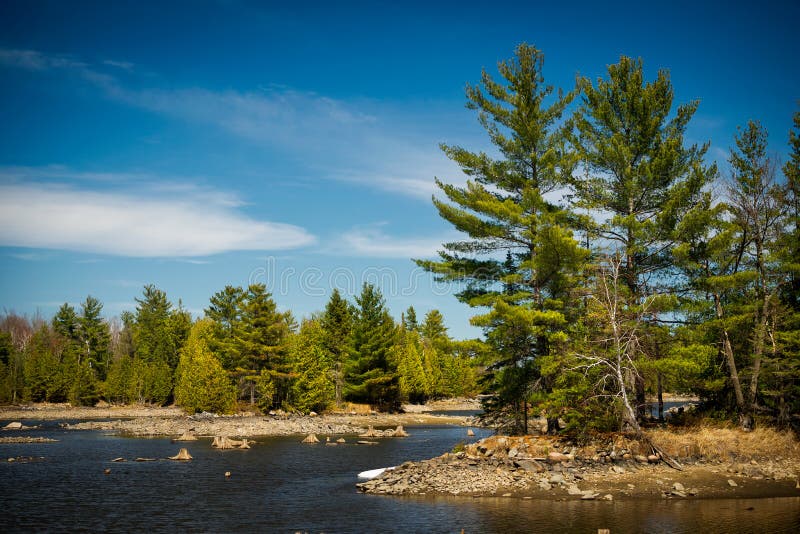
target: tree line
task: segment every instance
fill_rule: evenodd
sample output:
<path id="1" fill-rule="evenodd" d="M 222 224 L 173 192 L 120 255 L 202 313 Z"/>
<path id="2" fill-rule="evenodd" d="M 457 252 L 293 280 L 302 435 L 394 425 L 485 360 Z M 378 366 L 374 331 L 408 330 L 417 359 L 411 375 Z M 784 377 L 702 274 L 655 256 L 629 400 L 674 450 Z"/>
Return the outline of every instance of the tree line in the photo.
<path id="1" fill-rule="evenodd" d="M 77 309 L 65 302 L 50 321 L 7 314 L 0 319 L 0 402 L 69 402 L 76 405 L 93 405 L 101 399 L 113 403 L 178 404 L 190 412 L 206 410 L 228 414 L 244 404 L 264 410 L 281 409 L 304 412 L 344 406 L 345 402 L 362 403 L 386 410 L 398 410 L 402 401 L 423 402 L 430 398 L 476 394 L 476 364 L 481 348 L 477 342 L 451 340 L 440 312 L 432 309 L 420 323 L 412 306 L 398 323 L 391 317 L 379 289 L 367 283 L 351 303 L 334 289 L 324 310 L 297 323 L 291 312 L 281 311 L 264 285 L 255 283 L 247 288 L 228 286 L 212 296 L 203 317 L 195 321 L 180 303 L 174 307 L 163 290 L 147 285 L 134 310 L 110 321 L 101 318 L 102 303 L 90 295 Z"/>
<path id="2" fill-rule="evenodd" d="M 544 84 L 542 51 L 522 43 L 511 59 L 498 63 L 499 79 L 484 70 L 479 83 L 466 88 L 467 106 L 475 111 L 493 146 L 492 154 L 444 144 L 441 149 L 467 175 L 465 186 L 437 181 L 441 196 L 432 200 L 441 217 L 465 235 L 465 240 L 444 244 L 438 260 L 416 260 L 439 279 L 461 283 L 458 299 L 481 310 L 471 321 L 484 329 L 489 352 L 482 385 L 494 394 L 488 405 L 511 432 L 527 432 L 529 414 L 546 415 L 550 431 L 560 430 L 559 420 L 575 430 L 638 428 L 647 417 L 647 394 L 657 396 L 661 412 L 664 390 L 699 394 L 705 407 L 750 429 L 759 418 L 785 425 L 800 423 L 800 200 L 800 113 L 794 115 L 794 128 L 789 132 L 790 158 L 782 167 L 768 151 L 768 132 L 758 121 L 750 121 L 734 136 L 725 173 L 708 156 L 709 143 L 691 144 L 685 134 L 699 102 L 674 105 L 669 72 L 661 69 L 653 80 L 645 80 L 642 60 L 622 56 L 599 80 L 580 79 L 569 92 Z"/>

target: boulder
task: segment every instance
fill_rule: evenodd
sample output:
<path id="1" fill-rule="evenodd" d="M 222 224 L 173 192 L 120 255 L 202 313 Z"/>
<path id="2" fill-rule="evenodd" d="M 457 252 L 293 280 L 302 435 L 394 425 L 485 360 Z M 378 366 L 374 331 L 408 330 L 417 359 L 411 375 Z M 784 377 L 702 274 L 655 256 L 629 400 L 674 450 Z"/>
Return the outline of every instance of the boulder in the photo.
<path id="1" fill-rule="evenodd" d="M 340 438 L 336 440 L 337 443 L 342 444 L 346 443 L 346 440 L 344 438 Z"/>
<path id="2" fill-rule="evenodd" d="M 553 463 L 559 463 L 567 461 L 571 459 L 568 455 L 557 452 L 550 452 L 547 458 L 548 462 Z"/>
<path id="3" fill-rule="evenodd" d="M 11 422 L 9 423 L 2 428 L 5 430 L 18 430 L 23 428 L 23 426 L 21 422 Z"/>
<path id="4" fill-rule="evenodd" d="M 734 487 L 738 487 L 738 485 L 734 480 L 730 479 L 728 479 L 727 482 L 729 486 Z"/>
<path id="5" fill-rule="evenodd" d="M 513 463 L 518 467 L 528 472 L 537 473 L 544 472 L 545 470 L 544 466 L 543 466 L 535 460 L 531 459 L 518 459 Z"/>
<path id="6" fill-rule="evenodd" d="M 567 491 L 569 495 L 582 495 L 583 493 L 578 487 L 576 484 L 571 484 L 567 486 Z"/>
<path id="7" fill-rule="evenodd" d="M 311 443 L 311 444 L 315 443 L 319 443 L 319 439 L 313 434 L 309 434 L 302 442 L 303 443 Z"/>
<path id="8" fill-rule="evenodd" d="M 672 489 L 676 491 L 683 492 L 685 491 L 685 487 L 679 482 L 675 482 L 673 485 Z"/>
<path id="9" fill-rule="evenodd" d="M 169 457 L 170 460 L 185 461 L 191 460 L 193 459 L 186 448 L 181 448 L 178 453 L 177 455 Z"/>

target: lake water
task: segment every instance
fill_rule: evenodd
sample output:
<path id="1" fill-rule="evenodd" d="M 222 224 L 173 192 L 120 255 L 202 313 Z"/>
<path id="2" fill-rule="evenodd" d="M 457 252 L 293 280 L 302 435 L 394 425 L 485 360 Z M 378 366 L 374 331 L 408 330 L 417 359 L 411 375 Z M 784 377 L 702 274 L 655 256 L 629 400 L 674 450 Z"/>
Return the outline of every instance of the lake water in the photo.
<path id="1" fill-rule="evenodd" d="M 663 500 L 602 502 L 521 500 L 500 498 L 370 496 L 359 493 L 355 486 L 357 472 L 435 456 L 447 451 L 460 441 L 468 442 L 487 435 L 487 431 L 475 428 L 476 438 L 467 438 L 464 427 L 440 426 L 409 427 L 410 438 L 384 439 L 372 446 L 350 444 L 333 446 L 300 444 L 300 438 L 263 438 L 250 450 L 219 451 L 210 447 L 210 439 L 173 445 L 169 439 L 125 438 L 92 431 L 64 431 L 52 422 L 45 422 L 42 429 L 20 433 L 59 439 L 59 443 L 33 444 L 0 444 L 0 458 L 20 456 L 44 456 L 46 460 L 29 463 L 0 462 L 0 532 L 62 531 L 237 532 L 450 532 L 596 532 L 599 527 L 616 532 L 800 532 L 800 498 L 744 500 Z M 195 458 L 190 462 L 175 462 L 162 459 L 175 454 L 184 445 Z M 155 462 L 131 462 L 137 457 L 163 458 Z M 115 457 L 126 457 L 127 463 L 110 463 Z"/>

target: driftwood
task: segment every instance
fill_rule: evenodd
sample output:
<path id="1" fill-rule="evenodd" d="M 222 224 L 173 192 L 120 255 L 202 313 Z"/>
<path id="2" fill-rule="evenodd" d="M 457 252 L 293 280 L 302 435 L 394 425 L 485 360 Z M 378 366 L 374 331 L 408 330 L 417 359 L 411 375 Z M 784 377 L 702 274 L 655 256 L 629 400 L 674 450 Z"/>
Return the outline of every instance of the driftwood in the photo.
<path id="1" fill-rule="evenodd" d="M 640 430 L 634 434 L 635 438 L 641 441 L 647 445 L 655 456 L 670 467 L 679 471 L 683 471 L 683 466 L 676 460 L 670 456 L 659 447 L 653 443 L 649 436 Z"/>
<path id="2" fill-rule="evenodd" d="M 378 437 L 379 435 L 374 429 L 372 425 L 369 425 L 367 432 L 364 433 L 359 435 L 359 437 Z"/>
<path id="3" fill-rule="evenodd" d="M 250 449 L 250 442 L 246 439 L 240 440 L 236 440 L 229 438 L 225 436 L 215 436 L 212 442 L 212 447 L 222 449 Z"/>
<path id="4" fill-rule="evenodd" d="M 319 443 L 319 439 L 314 435 L 316 434 L 310 434 L 301 442 L 304 443 Z"/>
<path id="5" fill-rule="evenodd" d="M 193 459 L 186 448 L 181 448 L 178 453 L 177 455 L 169 457 L 170 460 L 186 461 L 191 460 Z"/>

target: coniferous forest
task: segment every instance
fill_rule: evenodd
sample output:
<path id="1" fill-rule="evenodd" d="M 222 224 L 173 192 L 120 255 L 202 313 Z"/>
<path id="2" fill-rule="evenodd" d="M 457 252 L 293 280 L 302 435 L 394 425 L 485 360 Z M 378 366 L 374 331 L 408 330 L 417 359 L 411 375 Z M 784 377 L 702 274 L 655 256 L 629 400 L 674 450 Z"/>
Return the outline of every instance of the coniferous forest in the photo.
<path id="1" fill-rule="evenodd" d="M 366 283 L 358 296 L 331 292 L 324 310 L 301 320 L 280 309 L 266 286 L 226 287 L 211 296 L 203 318 L 196 319 L 155 286 L 145 286 L 135 309 L 111 320 L 102 316 L 102 303 L 90 296 L 76 308 L 65 303 L 50 320 L 6 313 L 0 320 L 0 402 L 140 403 L 181 405 L 188 411 L 232 412 L 246 406 L 304 412 L 341 408 L 347 403 L 367 404 L 382 410 L 399 410 L 401 403 L 486 393 L 486 409 L 504 431 L 526 433 L 532 416 L 546 416 L 549 432 L 637 429 L 650 417 L 648 402 L 662 403 L 665 392 L 698 395 L 703 411 L 749 429 L 762 422 L 796 428 L 800 421 L 800 113 L 795 114 L 792 132 L 767 132 L 754 117 L 731 140 L 728 161 L 712 162 L 707 143 L 691 144 L 685 135 L 700 102 L 677 103 L 667 70 L 647 80 L 642 60 L 624 57 L 597 80 L 579 78 L 574 88 L 554 88 L 544 82 L 544 53 L 524 43 L 495 72 L 483 71 L 479 83 L 466 87 L 467 107 L 475 111 L 494 149 L 487 152 L 443 143 L 442 151 L 463 170 L 464 177 L 441 177 L 433 203 L 440 216 L 462 234 L 463 240 L 443 244 L 438 260 L 415 260 L 438 279 L 457 285 L 457 299 L 476 309 L 472 323 L 484 330 L 483 340 L 452 340 L 442 314 L 434 309 L 421 318 L 409 307 L 398 321 L 391 316 L 379 288 Z M 767 146 L 788 143 L 789 158 L 780 162 Z"/>

